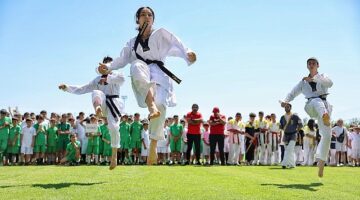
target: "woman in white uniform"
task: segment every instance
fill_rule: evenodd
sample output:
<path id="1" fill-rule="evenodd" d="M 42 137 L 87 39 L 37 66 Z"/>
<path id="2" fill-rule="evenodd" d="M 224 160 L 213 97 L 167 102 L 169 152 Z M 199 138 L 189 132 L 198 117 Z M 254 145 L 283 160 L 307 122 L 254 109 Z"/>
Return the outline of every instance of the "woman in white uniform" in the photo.
<path id="1" fill-rule="evenodd" d="M 173 83 L 172 79 L 179 83 L 181 81 L 164 67 L 164 62 L 167 56 L 173 56 L 182 58 L 190 65 L 196 61 L 196 56 L 194 52 L 184 46 L 182 42 L 173 34 L 162 28 L 155 30 L 152 27 L 155 17 L 154 11 L 149 7 L 140 7 L 136 13 L 136 22 L 138 26 L 139 33 L 137 37 L 132 38 L 121 51 L 120 56 L 115 59 L 113 63 L 109 64 L 99 63 L 99 69 L 100 73 L 125 67 L 129 62 L 131 65 L 130 72 L 131 76 L 132 86 L 138 105 L 149 110 L 150 126 L 150 138 L 151 140 L 148 160 L 148 164 L 156 164 L 156 146 L 157 140 L 163 140 L 163 125 L 165 121 L 166 111 L 166 107 L 172 107 L 176 105 L 175 95 L 173 89 Z"/>

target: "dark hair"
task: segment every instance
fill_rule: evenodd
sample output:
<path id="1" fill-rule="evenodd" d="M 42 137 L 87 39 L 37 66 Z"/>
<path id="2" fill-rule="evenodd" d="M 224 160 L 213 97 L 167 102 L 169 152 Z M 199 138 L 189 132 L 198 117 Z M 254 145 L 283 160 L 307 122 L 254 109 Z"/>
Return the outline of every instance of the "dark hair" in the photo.
<path id="1" fill-rule="evenodd" d="M 153 22 L 155 19 L 155 14 L 152 8 L 148 7 L 140 7 L 137 11 L 135 15 L 135 18 L 136 24 L 139 24 L 139 19 L 141 11 L 146 8 L 150 10 L 153 16 Z"/>
<path id="2" fill-rule="evenodd" d="M 312 57 L 307 60 L 307 64 L 311 61 L 316 61 L 316 62 L 319 66 L 319 61 L 316 59 L 318 58 Z"/>
<path id="3" fill-rule="evenodd" d="M 258 115 L 259 114 L 260 115 L 264 115 L 264 112 L 263 111 L 259 111 Z"/>
<path id="4" fill-rule="evenodd" d="M 255 113 L 251 113 L 250 112 L 249 117 L 256 117 L 256 114 Z"/>
<path id="5" fill-rule="evenodd" d="M 241 113 L 238 112 L 234 115 L 237 116 L 242 116 Z"/>
<path id="6" fill-rule="evenodd" d="M 313 131 L 315 127 L 315 120 L 313 119 L 309 119 L 307 124 L 309 128 L 309 129 Z"/>
<path id="7" fill-rule="evenodd" d="M 173 118 L 178 118 L 178 115 L 174 115 Z"/>
<path id="8" fill-rule="evenodd" d="M 134 116 L 140 116 L 140 114 L 139 113 L 135 113 Z"/>
<path id="9" fill-rule="evenodd" d="M 70 134 L 70 138 L 75 137 L 76 137 L 76 134 L 72 133 Z"/>
<path id="10" fill-rule="evenodd" d="M 107 56 L 103 58 L 103 63 L 105 64 L 113 61 L 113 59 L 111 57 Z"/>

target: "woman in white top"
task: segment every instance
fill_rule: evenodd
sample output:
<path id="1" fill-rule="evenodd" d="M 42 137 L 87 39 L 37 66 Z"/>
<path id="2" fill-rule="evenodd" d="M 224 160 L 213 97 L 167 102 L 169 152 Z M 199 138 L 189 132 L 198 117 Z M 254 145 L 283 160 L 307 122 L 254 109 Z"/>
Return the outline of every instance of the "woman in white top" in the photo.
<path id="1" fill-rule="evenodd" d="M 155 30 L 152 27 L 155 17 L 154 11 L 149 7 L 140 7 L 136 13 L 136 22 L 139 32 L 138 36 L 131 39 L 122 50 L 119 57 L 115 59 L 113 63 L 109 64 L 104 64 L 100 63 L 98 68 L 100 73 L 105 73 L 109 70 L 114 70 L 125 67 L 129 62 L 131 65 L 130 71 L 133 90 L 139 106 L 145 108 L 147 107 L 150 113 L 150 138 L 151 140 L 148 164 L 152 164 L 156 163 L 156 146 L 157 140 L 163 139 L 163 125 L 165 121 L 166 111 L 167 106 L 172 107 L 176 105 L 176 102 L 171 78 L 179 83 L 179 79 L 173 75 L 166 72 L 164 64 L 166 57 L 173 56 L 182 58 L 190 65 L 196 61 L 196 56 L 194 52 L 184 46 L 182 42 L 173 34 L 162 28 Z"/>

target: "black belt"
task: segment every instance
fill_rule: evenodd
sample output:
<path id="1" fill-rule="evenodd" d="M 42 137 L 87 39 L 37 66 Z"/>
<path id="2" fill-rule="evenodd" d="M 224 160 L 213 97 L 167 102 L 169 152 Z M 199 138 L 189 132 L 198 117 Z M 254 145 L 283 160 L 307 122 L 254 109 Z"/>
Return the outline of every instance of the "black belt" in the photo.
<path id="1" fill-rule="evenodd" d="M 115 98 L 119 98 L 119 95 L 106 95 L 106 104 L 114 118 L 116 119 L 117 117 L 121 117 L 121 114 L 118 108 L 115 104 L 113 100 Z"/>
<path id="2" fill-rule="evenodd" d="M 285 135 L 292 135 L 297 133 L 297 131 L 293 132 L 284 132 Z"/>
<path id="3" fill-rule="evenodd" d="M 319 98 L 325 101 L 326 101 L 326 96 L 324 95 L 319 95 L 321 96 L 306 98 L 309 100 L 307 101 L 317 98 Z"/>

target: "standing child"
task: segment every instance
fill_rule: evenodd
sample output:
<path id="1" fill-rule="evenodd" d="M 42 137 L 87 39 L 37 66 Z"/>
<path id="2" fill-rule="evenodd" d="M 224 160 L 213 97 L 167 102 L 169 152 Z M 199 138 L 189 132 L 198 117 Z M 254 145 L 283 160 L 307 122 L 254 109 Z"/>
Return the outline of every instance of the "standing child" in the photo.
<path id="1" fill-rule="evenodd" d="M 17 158 L 20 151 L 20 146 L 21 130 L 21 126 L 17 123 L 19 122 L 18 118 L 14 117 L 12 119 L 12 127 L 10 128 L 9 135 L 9 139 L 7 151 L 9 160 L 12 165 L 16 163 L 17 162 L 16 158 Z"/>
<path id="2" fill-rule="evenodd" d="M 176 159 L 176 162 L 179 162 L 181 157 L 180 150 L 181 152 L 181 143 L 182 139 L 183 127 L 180 123 L 179 125 L 179 119 L 178 115 L 174 115 L 173 119 L 174 123 L 170 126 L 170 139 L 171 159 L 170 164 L 176 163 L 175 162 Z"/>
<path id="3" fill-rule="evenodd" d="M 302 165 L 304 156 L 303 155 L 303 144 L 304 132 L 301 128 L 297 133 L 296 141 L 295 145 L 295 149 L 294 149 L 296 160 L 295 158 L 296 162 L 296 166 L 298 166 Z"/>
<path id="4" fill-rule="evenodd" d="M 276 116 L 273 112 L 270 117 L 271 118 L 271 122 L 269 124 L 269 129 L 267 138 L 268 142 L 267 143 L 267 163 L 268 165 L 272 165 L 274 164 L 276 165 L 280 163 L 279 156 L 279 151 L 280 131 L 280 122 L 279 124 L 276 120 Z"/>
<path id="5" fill-rule="evenodd" d="M 186 126 L 186 122 L 183 118 L 182 120 L 181 118 L 180 123 L 183 127 L 183 130 L 181 144 L 181 162 L 185 162 L 183 161 L 186 160 L 186 155 L 188 146 L 187 141 L 187 137 L 188 127 Z"/>
<path id="6" fill-rule="evenodd" d="M 143 125 L 142 134 L 141 132 L 142 140 L 142 148 L 141 150 L 142 164 L 145 164 L 147 162 L 148 150 L 150 144 L 149 131 L 148 127 L 149 123 L 147 119 L 144 119 L 142 123 Z"/>
<path id="7" fill-rule="evenodd" d="M 351 151 L 352 155 L 351 156 L 353 160 L 352 166 L 360 166 L 360 127 L 358 126 L 354 127 L 353 128 L 354 132 L 352 134 L 350 138 L 349 145 L 350 149 L 351 147 Z"/>
<path id="8" fill-rule="evenodd" d="M 128 117 L 126 114 L 122 116 L 120 126 L 120 144 L 121 156 L 119 156 L 121 160 L 120 162 L 126 164 L 128 164 L 130 161 L 129 155 L 129 151 L 131 143 L 130 132 L 130 125 L 128 122 Z"/>
<path id="9" fill-rule="evenodd" d="M 87 156 L 86 161 L 87 159 L 87 164 L 90 165 L 90 164 L 93 160 L 96 165 L 99 164 L 99 136 L 101 135 L 101 131 L 99 125 L 98 128 L 96 132 L 90 132 L 86 133 L 87 138 L 88 137 Z M 95 116 L 91 116 L 90 121 L 91 124 L 98 124 L 97 118 Z"/>
<path id="10" fill-rule="evenodd" d="M 80 159 L 80 141 L 77 140 L 76 135 L 77 134 L 70 134 L 70 142 L 71 143 L 67 144 L 65 157 L 62 159 L 61 159 L 60 163 L 62 164 L 66 162 L 69 162 L 70 165 L 79 165 Z"/>
<path id="11" fill-rule="evenodd" d="M 107 165 L 109 165 L 110 158 L 112 154 L 111 145 L 111 136 L 108 127 L 108 123 L 107 118 L 103 118 L 104 122 L 104 124 L 100 126 L 100 130 L 101 132 L 102 138 L 101 138 L 103 142 L 103 156 L 104 162 Z"/>
<path id="12" fill-rule="evenodd" d="M 26 128 L 25 126 L 22 130 L 21 139 L 21 156 L 23 159 L 21 160 L 25 160 L 25 165 L 28 165 L 30 162 L 31 157 L 32 157 L 35 139 L 36 134 L 36 130 L 35 129 L 32 125 L 33 122 L 31 118 L 27 118 L 29 119 L 26 119 Z"/>
<path id="13" fill-rule="evenodd" d="M 67 122 L 67 116 L 66 114 L 62 114 L 60 122 L 57 126 L 58 130 L 58 137 L 57 146 L 59 162 L 65 155 L 65 153 L 67 145 L 70 141 L 69 137 L 71 125 Z"/>
<path id="14" fill-rule="evenodd" d="M 227 130 L 229 134 L 230 153 L 227 162 L 230 165 L 240 165 L 239 160 L 242 143 L 240 135 L 245 133 L 245 124 L 243 124 L 241 120 L 242 118 L 241 113 L 236 113 L 235 118 L 236 119 L 231 119 L 228 123 Z"/>
<path id="15" fill-rule="evenodd" d="M 164 139 L 158 141 L 157 144 L 158 163 L 159 164 L 164 164 L 166 161 L 166 156 L 168 153 L 169 140 L 168 139 L 169 132 L 168 123 L 168 119 L 166 119 L 164 125 L 163 129 Z"/>
<path id="16" fill-rule="evenodd" d="M 333 128 L 332 129 L 332 133 L 336 135 L 336 141 L 337 139 L 336 146 L 336 162 L 337 166 L 343 166 L 344 162 L 345 164 L 346 156 L 345 158 L 346 147 L 348 139 L 348 133 L 347 129 L 343 126 L 343 120 L 341 119 L 340 118 L 337 122 L 335 127 Z"/>
<path id="17" fill-rule="evenodd" d="M 4 109 L 3 108 L 0 112 L 0 160 L 0 165 L 3 165 L 4 161 L 5 163 L 4 156 L 5 152 L 6 152 L 8 141 L 10 127 L 11 123 L 11 119 L 8 117 L 7 116 L 7 111 Z"/>
<path id="18" fill-rule="evenodd" d="M 34 149 L 36 162 L 39 166 L 40 165 L 44 164 L 44 157 L 46 150 L 46 135 L 47 129 L 45 125 L 43 125 L 44 119 L 42 115 L 41 114 L 38 118 L 37 122 L 34 126 L 34 127 L 36 131 L 35 144 Z"/>
<path id="19" fill-rule="evenodd" d="M 203 136 L 203 150 L 204 162 L 202 162 L 206 165 L 209 165 L 210 163 L 210 146 L 209 135 L 210 133 L 209 128 L 209 124 L 206 120 L 203 124 L 204 129 Z"/>
<path id="20" fill-rule="evenodd" d="M 266 142 L 264 142 L 268 139 L 266 138 L 268 129 L 268 122 L 265 118 L 264 120 L 264 113 L 265 112 L 261 111 L 257 114 L 259 114 L 259 119 L 255 121 L 256 127 L 256 133 L 258 140 L 258 146 L 255 150 L 255 162 L 260 165 L 264 165 L 265 163 L 266 146 Z"/>
<path id="21" fill-rule="evenodd" d="M 308 125 L 304 127 L 304 134 L 305 134 L 304 138 L 303 142 L 304 141 L 304 164 L 306 166 L 312 166 L 314 162 L 315 151 L 316 139 L 316 134 L 315 121 L 312 119 L 310 119 L 307 124 Z"/>
<path id="22" fill-rule="evenodd" d="M 56 161 L 56 147 L 58 135 L 58 129 L 56 125 L 56 120 L 55 118 L 51 118 L 50 121 L 50 126 L 47 130 L 47 153 L 48 159 L 47 157 L 48 163 L 49 164 L 54 164 Z"/>
<path id="23" fill-rule="evenodd" d="M 134 121 L 130 126 L 131 145 L 133 155 L 134 155 L 133 161 L 134 163 L 138 163 L 139 161 L 139 157 L 141 149 L 141 137 L 142 125 L 140 121 L 140 115 L 139 113 L 135 113 L 134 116 Z"/>

